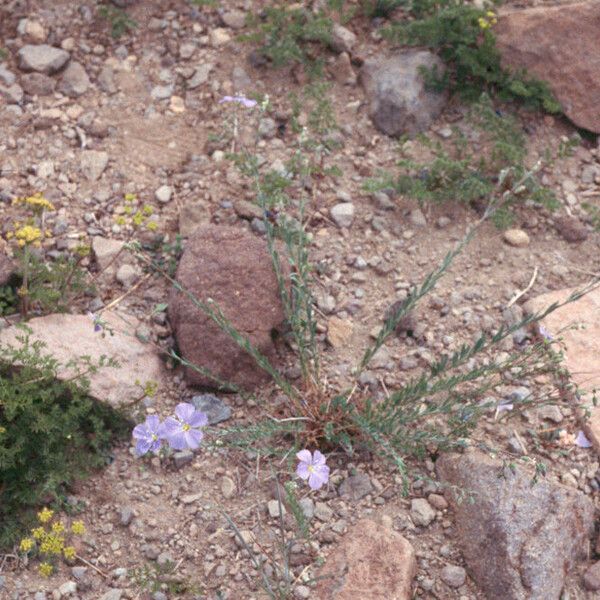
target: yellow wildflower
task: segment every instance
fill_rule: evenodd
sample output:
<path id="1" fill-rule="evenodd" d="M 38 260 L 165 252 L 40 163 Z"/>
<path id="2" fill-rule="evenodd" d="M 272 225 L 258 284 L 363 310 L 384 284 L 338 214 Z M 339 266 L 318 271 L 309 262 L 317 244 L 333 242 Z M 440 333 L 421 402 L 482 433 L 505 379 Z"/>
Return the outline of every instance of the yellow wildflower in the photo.
<path id="1" fill-rule="evenodd" d="M 55 211 L 55 206 L 40 193 L 36 193 L 31 196 L 23 198 L 17 198 L 14 202 L 14 204 L 25 204 L 31 207 L 36 211 L 41 211 L 46 210 Z"/>
<path id="2" fill-rule="evenodd" d="M 153 207 L 149 205 L 145 204 L 143 207 L 142 211 L 144 215 L 149 216 L 153 214 Z"/>
<path id="3" fill-rule="evenodd" d="M 68 546 L 64 548 L 63 552 L 64 556 L 67 560 L 71 560 L 75 558 L 76 554 L 76 549 L 72 546 Z"/>
<path id="4" fill-rule="evenodd" d="M 34 545 L 34 541 L 30 538 L 25 538 L 21 540 L 19 547 L 20 551 L 25 552 L 27 552 L 32 549 Z"/>
<path id="5" fill-rule="evenodd" d="M 39 574 L 45 577 L 49 577 L 53 573 L 53 569 L 52 565 L 46 562 L 42 562 L 39 566 Z"/>
<path id="6" fill-rule="evenodd" d="M 71 526 L 71 532 L 75 534 L 80 535 L 84 534 L 86 531 L 83 521 L 79 520 L 78 521 L 74 521 Z"/>
<path id="7" fill-rule="evenodd" d="M 485 18 L 481 17 L 478 20 L 479 27 L 483 30 L 484 30 L 490 27 L 490 24 Z"/>
<path id="8" fill-rule="evenodd" d="M 52 524 L 52 531 L 55 533 L 59 534 L 64 532 L 65 528 L 62 522 L 57 521 Z"/>
<path id="9" fill-rule="evenodd" d="M 128 193 L 124 195 L 125 202 L 130 203 L 136 200 L 137 198 L 136 194 L 132 193 Z"/>
<path id="10" fill-rule="evenodd" d="M 1 426 L 0 427 L 0 435 L 5 433 L 6 432 L 6 428 L 5 428 Z"/>
<path id="11" fill-rule="evenodd" d="M 41 523 L 45 523 L 49 522 L 52 517 L 54 513 L 55 512 L 51 510 L 45 507 L 44 507 L 42 511 L 40 511 L 37 515 L 38 519 Z"/>
<path id="12" fill-rule="evenodd" d="M 125 217 L 121 216 L 116 216 L 115 219 L 116 224 L 122 226 L 126 224 L 126 220 Z"/>
<path id="13" fill-rule="evenodd" d="M 142 213 L 138 211 L 139 212 L 136 212 L 132 219 L 133 222 L 135 226 L 140 226 L 144 221 L 144 217 Z"/>
<path id="14" fill-rule="evenodd" d="M 18 241 L 19 246 L 23 246 L 26 244 L 30 244 L 39 241 L 42 236 L 42 232 L 39 228 L 29 225 L 25 225 L 15 231 L 15 236 Z"/>
<path id="15" fill-rule="evenodd" d="M 44 554 L 53 554 L 57 555 L 62 553 L 64 546 L 64 538 L 57 535 L 48 534 L 45 538 L 40 545 L 40 552 Z"/>
<path id="16" fill-rule="evenodd" d="M 156 231 L 158 227 L 158 223 L 155 221 L 151 221 L 146 224 L 147 229 L 151 231 Z"/>
<path id="17" fill-rule="evenodd" d="M 486 14 L 487 17 L 494 18 L 496 16 L 494 11 L 489 10 Z"/>
<path id="18" fill-rule="evenodd" d="M 31 533 L 34 539 L 39 540 L 40 540 L 44 537 L 46 533 L 43 527 L 38 527 L 31 530 Z"/>

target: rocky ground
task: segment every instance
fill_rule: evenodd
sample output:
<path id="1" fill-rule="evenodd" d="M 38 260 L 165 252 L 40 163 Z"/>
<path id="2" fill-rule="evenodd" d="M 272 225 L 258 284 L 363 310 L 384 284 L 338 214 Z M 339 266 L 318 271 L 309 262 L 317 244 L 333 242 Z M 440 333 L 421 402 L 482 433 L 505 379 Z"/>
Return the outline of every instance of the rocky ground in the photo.
<path id="1" fill-rule="evenodd" d="M 136 379 L 160 381 L 159 394 L 145 401 L 144 411 L 167 416 L 177 403 L 199 393 L 185 383 L 182 370 L 163 367 L 158 350 L 173 343 L 165 313 L 153 314 L 154 305 L 169 301 L 169 286 L 159 276 L 146 276 L 131 255 L 124 253 L 111 265 L 123 242 L 137 236 L 170 242 L 206 223 L 234 225 L 261 236 L 261 223 L 248 201 L 254 198 L 248 183 L 210 142 L 231 113 L 217 101 L 227 94 L 256 91 L 270 94 L 274 118 L 261 120 L 258 138 L 242 133 L 242 139 L 275 168 L 289 158 L 291 91 L 302 92 L 303 73 L 258 66 L 246 60 L 251 47 L 236 39 L 256 2 L 220 2 L 218 8 L 193 8 L 182 0 L 137 2 L 128 9 L 139 26 L 114 41 L 91 0 L 15 0 L 0 6 L 0 45 L 9 51 L 0 66 L 0 195 L 4 234 L 13 226 L 12 198 L 41 190 L 59 209 L 47 219 L 52 234 L 43 249 L 50 258 L 83 242 L 92 245 L 93 255 L 82 264 L 98 277 L 98 296 L 76 301 L 74 314 L 111 307 L 106 315 L 117 334 L 112 346 L 125 366 L 92 389 L 96 396 L 116 402 L 132 393 Z M 470 600 L 488 598 L 558 598 L 564 583 L 563 599 L 592 599 L 600 592 L 594 519 L 600 481 L 597 453 L 573 443 L 580 428 L 567 398 L 558 406 L 528 411 L 516 417 L 491 411 L 472 439 L 514 456 L 543 459 L 549 470 L 542 486 L 532 488 L 522 471 L 497 479 L 498 465 L 478 455 L 448 460 L 437 476 L 433 457 L 413 466 L 422 476 L 403 497 L 401 479 L 373 455 L 332 453 L 330 485 L 315 494 L 301 488 L 302 508 L 310 521 L 311 539 L 292 546 L 293 598 L 362 598 L 409 597 Z M 221 516 L 225 510 L 255 552 L 277 551 L 279 508 L 272 472 L 286 473 L 285 463 L 210 445 L 195 454 L 182 452 L 174 461 L 136 459 L 130 442 L 115 447 L 113 463 L 71 492 L 88 530 L 79 552 L 90 564 L 65 565 L 48 580 L 9 555 L 0 558 L 0 596 L 13 599 L 227 598 L 237 600 L 264 597 L 251 555 Z M 457 204 L 419 207 L 408 199 L 364 192 L 363 183 L 383 169 L 393 171 L 398 158 L 397 141 L 377 131 L 369 118 L 365 93 L 356 81 L 358 63 L 390 50 L 363 22 L 346 53 L 330 52 L 328 77 L 341 148 L 325 158 L 326 166 L 337 166 L 342 174 L 314 181 L 310 208 L 311 261 L 319 267 L 317 295 L 325 375 L 332 388 L 342 387 L 389 306 L 425 277 L 479 218 L 473 209 Z M 421 370 L 435 358 L 514 317 L 521 307 L 505 310 L 512 297 L 538 275 L 518 304 L 544 293 L 579 286 L 600 270 L 599 237 L 582 205 L 600 200 L 600 154 L 591 135 L 572 151 L 543 168 L 542 182 L 556 191 L 562 207 L 554 214 L 537 206 L 520 206 L 511 235 L 486 222 L 435 291 L 420 307 L 414 334 L 392 339 L 378 355 L 360 383 L 381 396 Z M 529 137 L 530 162 L 553 151 L 576 130 L 564 119 L 523 113 L 519 117 Z M 225 425 L 254 423 L 278 398 L 268 383 L 255 401 L 232 395 L 219 396 Z M 62 321 L 53 315 L 40 325 L 51 349 L 61 349 L 60 339 L 78 339 L 83 349 L 95 342 L 84 317 Z M 349 565 L 344 597 L 309 583 L 322 565 Z M 124 211 L 126 193 L 151 207 L 156 230 L 133 231 Z M 443 496 L 436 478 L 458 485 L 467 484 L 484 499 L 476 512 Z M 453 100 L 428 127 L 439 140 L 453 136 L 450 126 L 462 122 L 465 108 Z M 545 389 L 548 380 L 516 381 L 494 398 L 497 402 Z M 198 590 L 145 589 L 161 565 L 173 581 L 192 582 Z M 568 352 L 576 371 L 578 351 L 597 361 L 597 340 L 579 336 Z M 507 353 L 528 343 L 524 332 L 500 350 Z M 294 357 L 283 348 L 280 358 L 293 376 Z M 593 326 L 598 302 L 580 316 Z M 135 581 L 131 569 L 150 568 Z M 510 492 L 499 482 L 514 479 Z M 230 286 L 226 271 L 219 285 Z"/>

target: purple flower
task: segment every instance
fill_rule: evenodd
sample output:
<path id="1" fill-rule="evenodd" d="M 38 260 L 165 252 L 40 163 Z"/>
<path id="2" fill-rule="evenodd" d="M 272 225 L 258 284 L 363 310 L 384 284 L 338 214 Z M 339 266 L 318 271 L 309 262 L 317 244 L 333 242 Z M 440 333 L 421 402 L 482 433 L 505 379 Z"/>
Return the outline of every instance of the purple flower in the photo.
<path id="1" fill-rule="evenodd" d="M 219 99 L 219 104 L 233 102 L 241 104 L 247 108 L 252 108 L 257 105 L 257 101 L 249 99 L 244 96 L 224 96 L 220 101 Z"/>
<path id="2" fill-rule="evenodd" d="M 575 440 L 575 445 L 576 445 L 582 448 L 588 448 L 592 447 L 592 443 L 590 442 L 586 436 L 583 431 L 579 431 Z"/>
<path id="3" fill-rule="evenodd" d="M 539 325 L 539 333 L 542 338 L 546 341 L 549 342 L 553 341 L 553 337 L 549 332 L 543 325 Z"/>
<path id="4" fill-rule="evenodd" d="M 298 452 L 296 456 L 300 462 L 297 467 L 296 473 L 302 480 L 308 480 L 309 487 L 313 490 L 318 490 L 329 481 L 329 468 L 326 464 L 326 458 L 319 450 L 315 450 L 314 456 L 309 450 L 305 449 Z"/>
<path id="5" fill-rule="evenodd" d="M 208 424 L 208 419 L 206 414 L 197 410 L 191 403 L 179 403 L 175 409 L 175 417 L 168 417 L 164 422 L 161 431 L 161 437 L 167 440 L 172 449 L 178 450 L 191 449 L 195 450 L 198 448 L 203 437 L 203 433 L 200 429 Z"/>
<path id="6" fill-rule="evenodd" d="M 99 332 L 103 330 L 102 322 L 99 316 L 94 315 L 94 313 L 88 311 L 88 315 L 91 320 L 92 320 L 94 327 L 94 332 Z"/>
<path id="7" fill-rule="evenodd" d="M 133 437 L 137 440 L 136 447 L 136 451 L 139 457 L 150 451 L 154 453 L 158 452 L 162 443 L 160 438 L 162 437 L 161 432 L 162 426 L 158 416 L 154 415 L 149 415 L 143 424 L 138 424 L 133 431 Z"/>

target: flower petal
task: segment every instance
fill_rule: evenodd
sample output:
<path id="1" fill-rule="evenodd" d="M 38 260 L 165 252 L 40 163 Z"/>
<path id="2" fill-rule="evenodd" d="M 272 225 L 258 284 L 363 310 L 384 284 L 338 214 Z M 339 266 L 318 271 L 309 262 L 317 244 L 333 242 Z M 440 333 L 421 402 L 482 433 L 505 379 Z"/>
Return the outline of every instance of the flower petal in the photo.
<path id="1" fill-rule="evenodd" d="M 200 411 L 196 410 L 195 411 L 187 422 L 191 427 L 195 428 L 199 428 L 208 425 L 208 418 L 206 414 Z"/>
<path id="2" fill-rule="evenodd" d="M 185 423 L 189 423 L 189 419 L 191 419 L 193 415 L 196 410 L 193 404 L 187 403 L 179 403 L 175 409 L 175 414 L 181 421 Z"/>
<path id="3" fill-rule="evenodd" d="M 575 440 L 575 444 L 580 447 L 583 448 L 588 448 L 592 447 L 592 443 L 590 442 L 586 436 L 583 431 L 579 431 Z"/>
<path id="4" fill-rule="evenodd" d="M 184 432 L 187 448 L 194 450 L 198 448 L 203 437 L 202 431 L 195 429 L 191 429 Z"/>
<path id="5" fill-rule="evenodd" d="M 329 474 L 327 469 L 327 474 L 319 471 L 313 471 L 310 475 L 309 480 L 308 478 L 309 487 L 314 490 L 317 490 L 327 483 Z"/>
<path id="6" fill-rule="evenodd" d="M 310 473 L 308 469 L 309 465 L 308 463 L 304 462 L 300 462 L 297 467 L 296 469 L 296 473 L 301 479 L 305 480 L 309 478 Z"/>
<path id="7" fill-rule="evenodd" d="M 145 423 L 141 424 L 139 424 L 135 426 L 132 432 L 132 436 L 136 439 L 145 439 L 149 437 L 150 437 L 150 432 L 149 432 Z"/>
<path id="8" fill-rule="evenodd" d="M 303 449 L 296 454 L 296 456 L 300 461 L 305 462 L 309 464 L 312 464 L 312 454 L 309 450 L 305 449 Z"/>
<path id="9" fill-rule="evenodd" d="M 157 432 L 160 426 L 160 420 L 158 416 L 156 415 L 149 415 L 146 419 L 145 424 L 148 430 L 149 431 L 155 433 Z"/>
<path id="10" fill-rule="evenodd" d="M 145 455 L 150 449 L 152 445 L 152 440 L 148 438 L 143 439 L 139 439 L 136 445 L 136 452 L 138 456 Z"/>
<path id="11" fill-rule="evenodd" d="M 176 433 L 182 429 L 182 425 L 180 421 L 179 421 L 173 417 L 167 417 L 163 423 L 159 426 L 158 430 L 158 434 L 160 438 L 166 439 L 167 437 Z"/>
<path id="12" fill-rule="evenodd" d="M 173 450 L 182 450 L 187 449 L 187 442 L 185 432 L 180 428 L 179 430 L 171 432 L 166 438 L 167 441 Z"/>
<path id="13" fill-rule="evenodd" d="M 325 465 L 326 460 L 327 460 L 325 456 L 318 450 L 315 450 L 313 458 L 313 465 Z"/>

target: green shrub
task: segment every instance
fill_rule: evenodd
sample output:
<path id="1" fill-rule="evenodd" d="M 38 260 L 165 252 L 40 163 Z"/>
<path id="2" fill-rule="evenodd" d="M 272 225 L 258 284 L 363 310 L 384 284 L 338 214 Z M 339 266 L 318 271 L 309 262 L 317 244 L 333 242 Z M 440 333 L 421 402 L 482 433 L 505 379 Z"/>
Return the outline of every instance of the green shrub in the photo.
<path id="1" fill-rule="evenodd" d="M 443 76 L 434 72 L 429 73 L 430 83 L 444 86 L 470 99 L 477 99 L 484 90 L 504 100 L 516 100 L 534 108 L 553 113 L 561 112 L 561 108 L 545 83 L 530 77 L 525 72 L 510 72 L 502 67 L 493 29 L 495 17 L 493 12 L 477 8 L 464 0 L 413 0 L 408 6 L 409 20 L 395 22 L 384 30 L 384 35 L 394 42 L 417 46 L 425 46 L 436 52 L 449 68 Z"/>
<path id="2" fill-rule="evenodd" d="M 137 27 L 137 22 L 129 16 L 125 10 L 108 4 L 104 4 L 98 7 L 98 15 L 106 20 L 110 26 L 111 36 L 115 39 L 119 39 L 122 35 L 131 31 Z"/>
<path id="3" fill-rule="evenodd" d="M 333 22 L 323 9 L 315 13 L 304 7 L 292 6 L 286 1 L 277 1 L 266 7 L 261 15 L 253 18 L 249 21 L 249 25 L 254 28 L 253 34 L 242 35 L 240 39 L 258 44 L 260 53 L 276 67 L 280 67 L 292 63 L 302 63 L 318 71 L 321 62 L 317 53 L 321 47 L 330 43 Z"/>
<path id="4" fill-rule="evenodd" d="M 60 500 L 68 490 L 69 484 L 92 468 L 106 464 L 111 440 L 117 435 L 127 433 L 127 423 L 124 417 L 105 406 L 89 398 L 87 376 L 103 366 L 115 366 L 114 361 L 102 360 L 96 365 L 83 358 L 79 365 L 71 365 L 74 375 L 69 379 L 60 381 L 55 377 L 61 365 L 45 351 L 42 343 L 29 341 L 29 333 L 25 330 L 19 341 L 20 347 L 0 346 L 0 523 L 0 546 L 11 542 L 30 521 L 31 516 L 37 506 Z"/>

